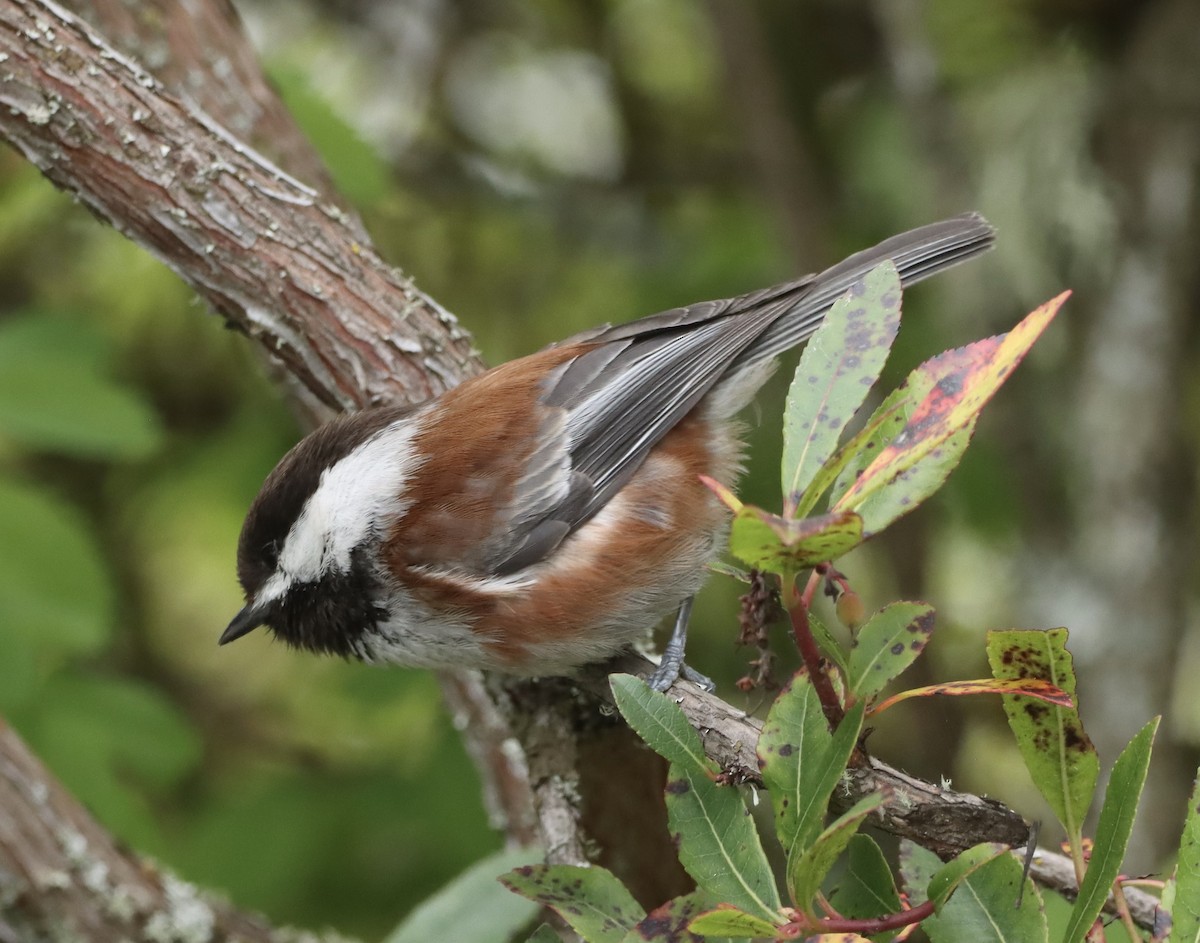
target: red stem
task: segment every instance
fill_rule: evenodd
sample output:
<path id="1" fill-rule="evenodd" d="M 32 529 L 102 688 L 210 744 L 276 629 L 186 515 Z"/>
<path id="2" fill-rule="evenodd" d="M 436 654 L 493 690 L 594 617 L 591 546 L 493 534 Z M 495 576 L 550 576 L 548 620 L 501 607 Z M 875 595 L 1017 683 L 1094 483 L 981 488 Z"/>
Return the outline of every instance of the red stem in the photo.
<path id="1" fill-rule="evenodd" d="M 810 574 L 808 582 L 801 596 L 801 602 L 806 608 L 811 608 L 816 591 L 828 569 L 828 564 L 820 564 Z"/>
<path id="2" fill-rule="evenodd" d="M 809 607 L 815 587 L 819 584 L 820 577 L 814 572 L 804 593 L 799 599 L 795 599 L 794 584 L 785 583 L 785 601 L 791 619 L 794 638 L 831 728 L 836 728 L 845 714 L 823 664 L 819 648 L 811 631 L 808 616 Z"/>
<path id="3" fill-rule="evenodd" d="M 934 914 L 934 904 L 930 901 L 926 901 L 910 909 L 876 918 L 830 918 L 813 920 L 805 918 L 785 925 L 779 928 L 781 938 L 789 938 L 816 933 L 856 933 L 861 936 L 869 936 L 897 929 L 919 922 Z"/>

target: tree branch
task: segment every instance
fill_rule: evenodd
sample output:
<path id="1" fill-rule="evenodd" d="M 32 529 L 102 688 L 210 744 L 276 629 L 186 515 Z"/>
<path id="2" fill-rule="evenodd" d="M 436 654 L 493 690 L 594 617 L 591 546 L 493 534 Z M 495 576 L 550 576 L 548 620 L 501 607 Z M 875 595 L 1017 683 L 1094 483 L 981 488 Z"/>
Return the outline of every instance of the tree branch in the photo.
<path id="1" fill-rule="evenodd" d="M 65 0 L 64 6 L 99 30 L 108 42 L 139 63 L 145 64 L 173 95 L 193 103 L 255 149 L 268 156 L 295 177 L 311 185 L 351 216 L 352 212 L 343 202 L 326 167 L 263 74 L 256 51 L 248 41 L 237 13 L 231 2 L 180 3 L 174 0 Z M 366 231 L 354 220 L 364 239 Z"/>
<path id="2" fill-rule="evenodd" d="M 9 727 L 0 720 L 0 941 L 7 943 L 55 938 L 86 940 L 90 943 L 178 940 L 257 943 L 283 943 L 297 940 L 296 932 L 272 928 L 259 919 L 237 911 L 227 903 L 118 848 L 112 838 L 50 774 Z"/>
<path id="3" fill-rule="evenodd" d="M 54 183 L 77 197 L 90 211 L 162 259 L 230 321 L 261 344 L 323 404 L 334 411 L 402 398 L 419 400 L 443 391 L 482 366 L 452 316 L 376 255 L 342 211 L 238 139 L 200 108 L 170 94 L 153 75 L 104 41 L 93 29 L 58 5 L 42 0 L 5 0 L 0 6 L 0 132 Z"/>

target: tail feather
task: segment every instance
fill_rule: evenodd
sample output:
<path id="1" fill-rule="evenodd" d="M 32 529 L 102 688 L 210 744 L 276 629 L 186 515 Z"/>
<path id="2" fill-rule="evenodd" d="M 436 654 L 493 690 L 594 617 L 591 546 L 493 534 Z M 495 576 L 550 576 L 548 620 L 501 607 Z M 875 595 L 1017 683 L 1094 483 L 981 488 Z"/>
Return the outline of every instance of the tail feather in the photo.
<path id="1" fill-rule="evenodd" d="M 888 239 L 873 247 L 855 254 L 819 274 L 794 282 L 792 289 L 798 292 L 793 304 L 768 327 L 738 358 L 733 366 L 735 370 L 761 360 L 773 357 L 801 343 L 814 333 L 831 306 L 856 282 L 882 261 L 890 258 L 896 263 L 902 285 L 907 287 L 990 249 L 996 236 L 993 228 L 979 213 L 971 213 L 915 229 Z"/>

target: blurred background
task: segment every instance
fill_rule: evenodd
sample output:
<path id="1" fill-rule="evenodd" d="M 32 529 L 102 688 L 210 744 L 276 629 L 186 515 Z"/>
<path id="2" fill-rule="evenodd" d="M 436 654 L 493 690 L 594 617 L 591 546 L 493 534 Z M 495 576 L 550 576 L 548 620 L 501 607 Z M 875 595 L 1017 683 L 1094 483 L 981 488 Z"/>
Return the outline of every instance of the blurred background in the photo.
<path id="1" fill-rule="evenodd" d="M 1195 369 L 1200 132 L 1200 6 L 1192 0 L 853 0 L 474 0 L 237 1 L 271 76 L 387 256 L 462 320 L 493 364 L 585 327 L 758 287 L 821 268 L 894 232 L 973 208 L 1000 229 L 997 252 L 912 291 L 888 378 L 895 384 L 924 357 L 1007 328 L 1066 286 L 1076 295 L 985 416 L 965 462 L 936 500 L 842 566 L 872 609 L 894 598 L 924 598 L 940 617 L 919 681 L 984 676 L 987 628 L 1069 626 L 1084 718 L 1106 765 L 1153 713 L 1167 714 L 1130 865 L 1148 871 L 1169 864 L 1200 743 L 1200 637 L 1196 625 L 1195 452 L 1200 429 L 1200 371 Z M 170 272 L 56 191 L 12 151 L 1 152 L 0 171 L 0 710 L 79 797 L 128 844 L 280 921 L 377 937 L 450 876 L 499 843 L 431 676 L 294 656 L 261 634 L 219 651 L 214 641 L 240 603 L 233 557 L 242 516 L 263 478 L 299 432 L 246 340 L 226 331 Z M 908 704 L 886 714 L 870 744 L 887 761 L 1044 817 L 993 698 Z M 731 687 L 751 653 L 735 651 L 737 585 L 717 577 L 697 606 L 691 659 L 735 703 L 760 704 Z M 781 371 L 754 413 L 748 499 L 778 503 L 778 417 L 788 371 Z"/>

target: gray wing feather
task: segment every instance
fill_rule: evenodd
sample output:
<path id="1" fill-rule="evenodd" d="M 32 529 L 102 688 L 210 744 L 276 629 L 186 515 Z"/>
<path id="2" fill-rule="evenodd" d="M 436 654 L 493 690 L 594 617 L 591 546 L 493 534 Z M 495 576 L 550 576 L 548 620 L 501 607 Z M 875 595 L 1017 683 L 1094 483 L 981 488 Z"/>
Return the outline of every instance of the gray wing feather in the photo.
<path id="1" fill-rule="evenodd" d="M 515 572 L 541 559 L 555 548 L 569 533 L 583 506 L 587 504 L 594 494 L 593 484 L 587 477 L 572 468 L 567 410 L 559 408 L 546 409 L 537 434 L 537 445 L 526 464 L 524 473 L 516 484 L 506 518 L 498 529 L 496 545 L 488 555 L 489 570 L 501 576 Z"/>
<path id="2" fill-rule="evenodd" d="M 989 249 L 995 234 L 980 215 L 969 214 L 901 234 L 847 259 L 824 272 L 732 298 L 689 305 L 618 326 L 597 329 L 571 338 L 567 343 L 588 342 L 596 347 L 560 367 L 545 380 L 542 402 L 557 417 L 538 434 L 541 443 L 517 489 L 504 548 L 492 557 L 499 572 L 511 573 L 540 560 L 593 515 L 627 482 L 653 448 L 722 377 L 800 344 L 812 334 L 831 305 L 882 259 L 893 258 L 906 286 Z"/>

